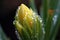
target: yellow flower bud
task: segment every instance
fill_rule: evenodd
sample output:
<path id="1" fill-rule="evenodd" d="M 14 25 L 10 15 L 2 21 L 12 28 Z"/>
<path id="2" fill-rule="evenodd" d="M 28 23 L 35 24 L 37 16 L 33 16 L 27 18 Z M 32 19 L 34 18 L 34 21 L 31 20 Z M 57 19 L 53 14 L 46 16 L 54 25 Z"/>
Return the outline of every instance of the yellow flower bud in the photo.
<path id="1" fill-rule="evenodd" d="M 32 25 L 32 21 L 33 11 L 26 6 L 27 5 L 21 4 L 21 6 L 19 6 L 19 8 L 17 12 L 18 13 L 18 17 L 21 23 L 23 23 L 24 20 L 28 21 L 29 25 L 31 26 Z"/>
<path id="2" fill-rule="evenodd" d="M 25 32 L 27 32 L 28 29 L 29 33 L 31 33 L 32 35 L 33 31 L 32 29 L 34 28 L 34 23 L 35 24 L 37 24 L 35 26 L 37 27 L 41 26 L 37 23 L 40 23 L 36 20 L 40 17 L 39 16 L 35 14 L 36 13 L 31 10 L 33 9 L 29 9 L 26 5 L 22 4 L 21 4 L 18 9 L 17 11 L 16 18 L 14 23 L 15 23 L 16 28 L 21 35 L 22 33 L 22 31 Z M 22 30 L 27 30 L 25 31 Z M 38 30 L 38 29 L 37 28 L 37 30 Z"/>

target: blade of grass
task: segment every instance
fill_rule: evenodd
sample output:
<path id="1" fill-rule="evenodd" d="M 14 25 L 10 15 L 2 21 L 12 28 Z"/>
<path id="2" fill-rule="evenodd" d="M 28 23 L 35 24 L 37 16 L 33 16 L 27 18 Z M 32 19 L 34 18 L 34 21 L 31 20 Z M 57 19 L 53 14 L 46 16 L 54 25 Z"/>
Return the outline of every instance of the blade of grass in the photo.
<path id="1" fill-rule="evenodd" d="M 42 9 L 43 15 L 42 13 L 44 24 L 45 24 L 47 16 L 48 10 L 48 0 L 43 0 L 42 4 L 43 6 L 43 11 Z"/>
<path id="2" fill-rule="evenodd" d="M 59 24 L 60 24 L 60 18 L 59 18 L 60 17 L 60 12 L 59 11 L 60 10 L 60 0 L 58 1 L 58 5 L 55 13 L 56 15 L 55 16 L 57 16 L 57 18 L 56 17 L 54 21 L 56 20 L 56 22 L 54 22 L 53 26 L 51 31 L 51 38 L 52 40 L 55 40 L 56 34 L 57 32 L 59 27 Z M 57 20 L 56 19 L 57 19 Z"/>
<path id="3" fill-rule="evenodd" d="M 58 17 L 57 20 L 56 24 L 53 26 L 53 28 L 50 38 L 50 40 L 55 40 L 56 34 L 57 34 L 60 23 L 60 17 Z M 59 14 L 59 16 L 60 16 L 60 15 Z"/>
<path id="4" fill-rule="evenodd" d="M 39 19 L 37 15 L 36 19 L 35 23 L 36 21 L 36 27 L 35 31 L 36 33 L 35 34 L 36 40 L 41 40 L 42 38 L 43 31 L 42 30 L 42 24 Z"/>
<path id="5" fill-rule="evenodd" d="M 36 19 L 34 17 L 33 21 L 34 19 L 33 23 L 32 32 L 33 30 L 32 36 L 32 40 L 36 40 L 35 36 L 36 32 Z"/>
<path id="6" fill-rule="evenodd" d="M 46 21 L 45 28 L 45 38 L 43 39 L 48 40 L 49 40 L 50 35 L 50 31 L 51 27 L 52 19 L 53 18 L 52 15 L 48 15 L 48 17 Z"/>
<path id="7" fill-rule="evenodd" d="M 33 0 L 29 0 L 30 2 L 30 6 L 37 14 L 36 4 L 35 6 L 35 1 Z"/>
<path id="8" fill-rule="evenodd" d="M 54 14 L 53 13 L 55 12 L 51 13 L 50 14 L 53 14 L 53 15 L 49 15 L 49 14 L 48 15 L 46 14 L 47 15 L 45 19 L 47 19 L 47 20 L 45 20 L 47 22 L 45 23 L 45 40 L 50 40 L 50 30 L 51 30 L 52 21 L 54 21 L 52 20 L 53 19 L 53 16 Z M 56 2 L 54 2 L 54 0 L 49 0 L 50 2 L 49 2 L 49 5 L 47 6 L 48 7 L 46 12 L 48 11 L 48 9 L 52 9 L 54 11 L 54 8 L 58 7 L 56 6 L 57 5 L 57 0 L 55 0 Z M 43 9 L 44 10 L 44 9 Z M 44 15 L 45 15 L 45 14 Z M 47 37 L 48 36 L 48 37 Z"/>
<path id="9" fill-rule="evenodd" d="M 41 18 L 40 20 L 38 16 L 37 21 L 37 29 L 38 37 L 37 35 L 38 40 L 42 40 L 43 34 L 42 25 Z"/>
<path id="10" fill-rule="evenodd" d="M 45 33 L 44 40 L 49 40 L 49 36 L 51 23 L 52 19 L 52 15 L 51 17 L 50 12 L 48 15 L 49 5 L 49 1 L 47 0 L 43 0 L 43 11 L 42 9 L 43 15 L 43 20 L 45 29 Z M 48 37 L 47 38 L 47 36 L 48 36 Z"/>
<path id="11" fill-rule="evenodd" d="M 5 34 L 0 24 L 0 40 L 8 40 L 8 38 Z M 9 40 L 10 40 L 10 39 L 9 38 Z"/>

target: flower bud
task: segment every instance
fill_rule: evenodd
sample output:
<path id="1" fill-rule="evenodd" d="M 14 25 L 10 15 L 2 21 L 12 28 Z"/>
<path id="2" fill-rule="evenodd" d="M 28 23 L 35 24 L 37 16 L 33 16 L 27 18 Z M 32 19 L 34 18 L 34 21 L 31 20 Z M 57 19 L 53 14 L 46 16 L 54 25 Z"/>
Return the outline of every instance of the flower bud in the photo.
<path id="1" fill-rule="evenodd" d="M 23 23 L 24 19 L 25 20 L 29 23 L 30 27 L 32 25 L 33 17 L 33 11 L 26 6 L 27 5 L 21 4 L 21 6 L 19 6 L 17 13 L 18 13 L 18 17 L 21 23 Z"/>

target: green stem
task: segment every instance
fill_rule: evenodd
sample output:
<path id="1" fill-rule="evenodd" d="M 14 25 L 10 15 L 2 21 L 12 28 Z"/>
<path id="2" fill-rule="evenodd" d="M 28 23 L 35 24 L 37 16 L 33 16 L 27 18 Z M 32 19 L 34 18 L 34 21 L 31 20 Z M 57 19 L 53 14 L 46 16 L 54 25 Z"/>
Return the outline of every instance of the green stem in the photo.
<path id="1" fill-rule="evenodd" d="M 34 0 L 30 0 L 30 6 L 37 14 L 36 4 L 35 6 L 35 1 Z"/>

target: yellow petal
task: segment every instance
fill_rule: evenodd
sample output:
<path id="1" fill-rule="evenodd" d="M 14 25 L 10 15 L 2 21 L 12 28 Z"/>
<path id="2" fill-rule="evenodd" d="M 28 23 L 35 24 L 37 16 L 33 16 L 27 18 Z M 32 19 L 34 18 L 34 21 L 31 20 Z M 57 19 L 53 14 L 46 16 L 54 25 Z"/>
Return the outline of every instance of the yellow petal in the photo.
<path id="1" fill-rule="evenodd" d="M 18 17 L 21 22 L 23 23 L 24 18 L 26 18 L 26 19 L 31 26 L 32 22 L 32 18 L 28 18 L 34 16 L 33 15 L 33 11 L 26 6 L 27 5 L 21 4 L 21 7 L 20 5 L 18 10 L 17 14 L 18 12 Z M 28 16 L 29 16 L 30 17 L 28 17 Z"/>
<path id="2" fill-rule="evenodd" d="M 15 24 L 16 28 L 21 35 L 22 28 L 23 26 L 21 24 L 20 25 L 18 21 L 14 21 L 17 22 Z"/>
<path id="3" fill-rule="evenodd" d="M 18 16 L 20 20 L 24 20 L 22 19 L 27 15 L 32 15 L 32 13 L 28 7 L 23 4 L 22 3 L 18 10 Z"/>

